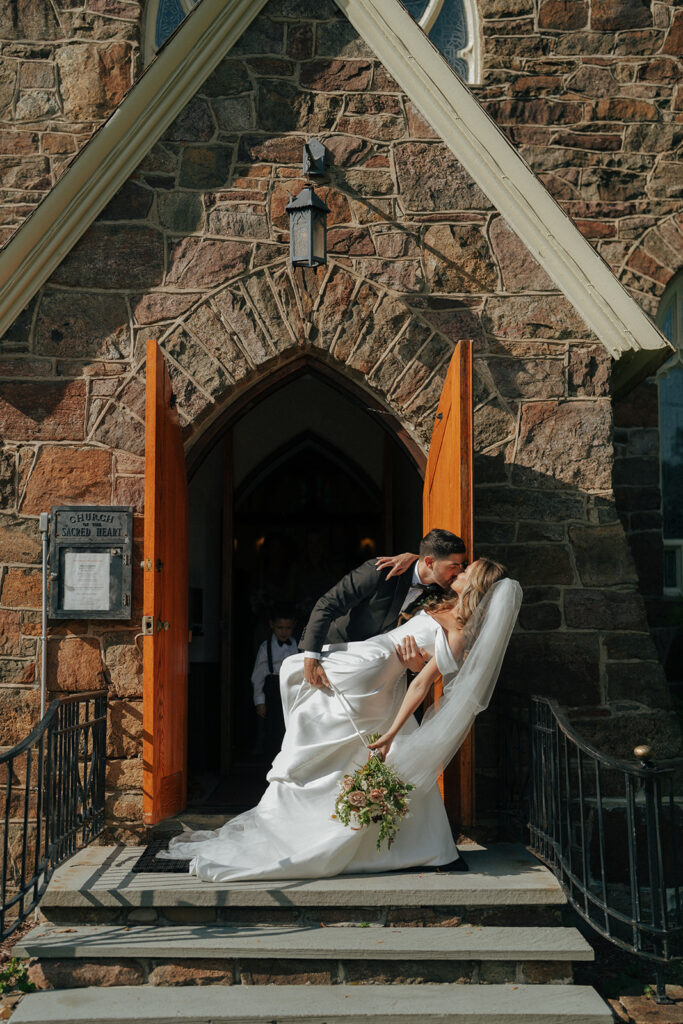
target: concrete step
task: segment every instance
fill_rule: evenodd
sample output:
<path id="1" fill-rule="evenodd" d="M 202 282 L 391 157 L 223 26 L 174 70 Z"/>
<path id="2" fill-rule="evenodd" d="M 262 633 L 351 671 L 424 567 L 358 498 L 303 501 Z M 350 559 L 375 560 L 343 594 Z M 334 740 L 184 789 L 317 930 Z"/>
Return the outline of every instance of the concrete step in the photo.
<path id="1" fill-rule="evenodd" d="M 437 1021 L 452 1024 L 612 1024 L 612 1012 L 592 988 L 573 986 L 484 985 L 350 986 L 238 986 L 230 987 L 133 987 L 91 988 L 30 994 L 25 997 L 11 1018 L 11 1024 L 168 1024 L 175 1021 L 184 1024 L 289 1024 L 300 1020 L 315 1024 L 370 1022 L 374 1024 L 420 1024 Z"/>
<path id="2" fill-rule="evenodd" d="M 330 923 L 355 920 L 402 925 L 462 921 L 485 924 L 553 924 L 566 899 L 555 877 L 519 844 L 495 844 L 487 848 L 467 846 L 466 855 L 469 872 L 399 872 L 309 880 L 207 883 L 185 874 L 133 874 L 130 869 L 142 852 L 138 847 L 85 847 L 56 871 L 40 904 L 46 919 L 56 922 L 97 923 L 164 919 L 187 923 L 208 923 L 212 920 L 298 924 L 307 914 Z"/>
<path id="3" fill-rule="evenodd" d="M 593 949 L 575 928 L 557 927 L 435 927 L 424 929 L 369 927 L 276 927 L 259 925 L 242 927 L 211 925 L 187 926 L 85 926 L 66 928 L 44 923 L 21 938 L 14 948 L 14 953 L 24 957 L 51 958 L 119 958 L 123 957 L 179 960 L 206 958 L 354 959 L 373 960 L 401 959 L 426 960 L 593 961 Z"/>

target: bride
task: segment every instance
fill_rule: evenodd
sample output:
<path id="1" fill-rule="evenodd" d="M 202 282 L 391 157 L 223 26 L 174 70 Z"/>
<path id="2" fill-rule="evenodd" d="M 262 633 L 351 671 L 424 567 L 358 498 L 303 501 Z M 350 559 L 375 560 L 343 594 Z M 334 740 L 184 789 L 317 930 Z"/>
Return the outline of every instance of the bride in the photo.
<path id="1" fill-rule="evenodd" d="M 280 669 L 281 691 L 286 727 L 283 743 L 268 775 L 269 787 L 256 807 L 232 819 L 216 831 L 187 832 L 171 839 L 166 857 L 190 860 L 189 872 L 206 881 L 310 878 L 448 864 L 459 857 L 435 780 L 466 737 L 477 713 L 489 703 L 521 601 L 521 588 L 498 563 L 480 557 L 452 582 L 453 595 L 438 599 L 396 629 L 364 641 L 325 646 L 322 657 L 329 687 L 314 687 L 303 680 L 303 653 L 287 658 Z M 331 816 L 343 776 L 356 770 L 368 757 L 365 736 L 381 733 L 371 748 L 386 757 L 404 781 L 416 786 L 410 797 L 410 813 L 402 823 L 394 845 L 377 853 L 375 827 L 353 832 Z M 395 648 L 409 635 L 432 657 L 406 690 L 404 672 Z M 412 715 L 441 674 L 444 684 L 443 696 L 427 711 L 420 726 Z"/>

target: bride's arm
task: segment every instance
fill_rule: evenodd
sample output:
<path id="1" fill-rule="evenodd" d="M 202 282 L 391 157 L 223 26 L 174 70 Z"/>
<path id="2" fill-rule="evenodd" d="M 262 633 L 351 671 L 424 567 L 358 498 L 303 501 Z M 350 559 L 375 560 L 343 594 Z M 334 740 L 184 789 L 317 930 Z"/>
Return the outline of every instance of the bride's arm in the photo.
<path id="1" fill-rule="evenodd" d="M 396 716 L 389 730 L 375 742 L 369 745 L 371 750 L 376 750 L 381 754 L 382 758 L 386 758 L 394 738 L 408 719 L 421 704 L 432 686 L 439 673 L 435 658 L 433 656 L 411 683 L 406 692 L 404 699 Z"/>

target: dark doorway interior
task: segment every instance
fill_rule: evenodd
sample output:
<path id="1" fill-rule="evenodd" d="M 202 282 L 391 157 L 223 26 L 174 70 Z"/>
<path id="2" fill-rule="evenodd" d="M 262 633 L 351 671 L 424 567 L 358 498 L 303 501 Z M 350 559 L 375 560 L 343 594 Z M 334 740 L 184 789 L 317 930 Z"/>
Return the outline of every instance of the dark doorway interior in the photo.
<path id="1" fill-rule="evenodd" d="M 250 679 L 256 650 L 269 633 L 267 622 L 274 605 L 291 606 L 297 619 L 297 638 L 316 599 L 349 569 L 375 554 L 412 549 L 420 536 L 422 478 L 401 444 L 384 429 L 379 416 L 310 373 L 287 382 L 242 415 L 217 442 L 190 481 L 190 614 L 193 641 L 190 647 L 189 704 L 189 807 L 209 812 L 234 812 L 254 805 L 262 793 L 269 761 L 254 751 L 257 725 Z"/>

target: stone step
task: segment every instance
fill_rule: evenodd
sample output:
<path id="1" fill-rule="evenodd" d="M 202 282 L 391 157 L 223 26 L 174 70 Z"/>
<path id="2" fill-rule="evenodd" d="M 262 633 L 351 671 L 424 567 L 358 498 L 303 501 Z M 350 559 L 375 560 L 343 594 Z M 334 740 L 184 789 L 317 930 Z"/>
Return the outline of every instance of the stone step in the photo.
<path id="1" fill-rule="evenodd" d="M 353 921 L 402 925 L 430 923 L 553 924 L 567 900 L 554 876 L 519 844 L 495 844 L 487 848 L 467 846 L 468 872 L 414 871 L 308 880 L 207 883 L 185 874 L 135 874 L 130 871 L 142 851 L 137 847 L 85 847 L 56 871 L 40 903 L 44 918 L 57 923 L 150 922 L 157 919 L 185 923 L 208 923 L 213 920 L 283 924 L 300 923 L 306 916 L 330 923 Z"/>
<path id="2" fill-rule="evenodd" d="M 575 986 L 492 985 L 338 986 L 238 986 L 227 989 L 221 986 L 88 988 L 26 995 L 11 1018 L 11 1024 L 168 1024 L 175 1021 L 185 1024 L 288 1024 L 302 1020 L 312 1024 L 360 1024 L 365 1021 L 374 1024 L 422 1024 L 436 1021 L 451 1024 L 611 1024 L 613 1017 L 608 1007 L 592 988 Z"/>
<path id="3" fill-rule="evenodd" d="M 300 927 L 286 928 L 258 925 L 238 928 L 215 925 L 183 926 L 138 926 L 133 928 L 105 925 L 68 928 L 43 923 L 24 935 L 14 947 L 14 953 L 27 957 L 50 958 L 129 958 L 176 959 L 220 958 L 345 959 L 478 960 L 593 961 L 593 949 L 576 929 L 563 927 L 463 927 L 421 929 L 370 927 Z"/>

